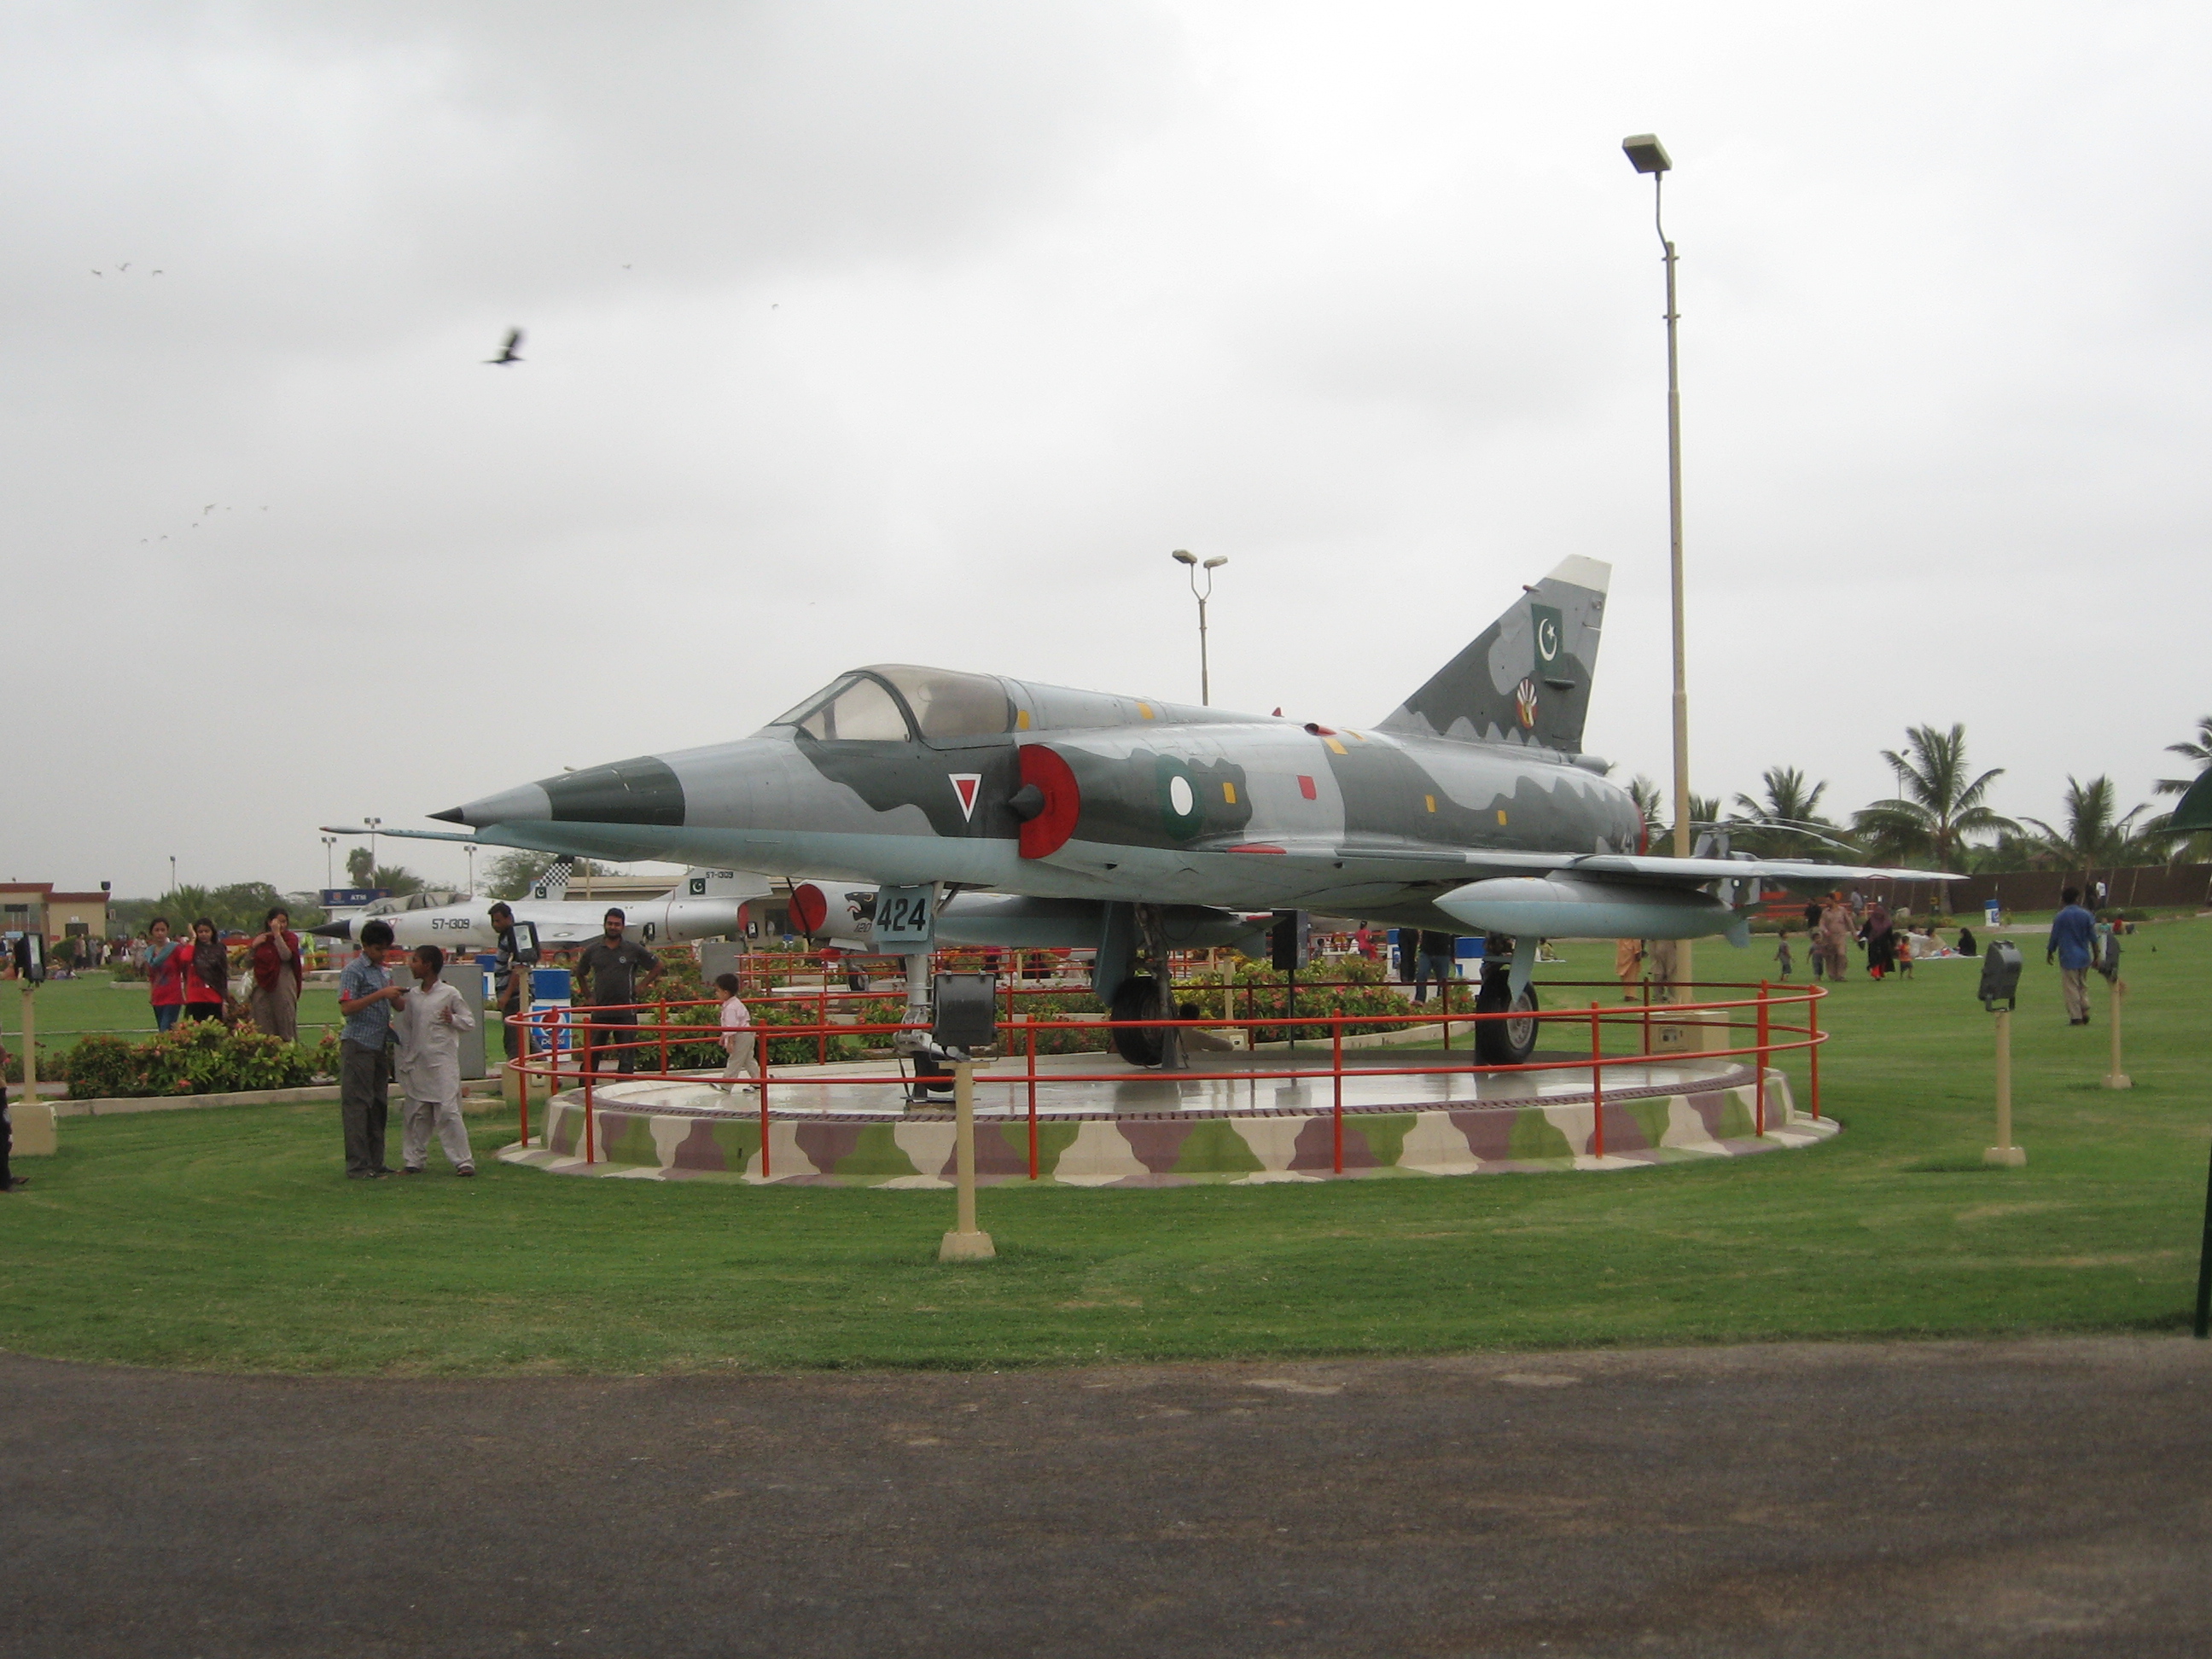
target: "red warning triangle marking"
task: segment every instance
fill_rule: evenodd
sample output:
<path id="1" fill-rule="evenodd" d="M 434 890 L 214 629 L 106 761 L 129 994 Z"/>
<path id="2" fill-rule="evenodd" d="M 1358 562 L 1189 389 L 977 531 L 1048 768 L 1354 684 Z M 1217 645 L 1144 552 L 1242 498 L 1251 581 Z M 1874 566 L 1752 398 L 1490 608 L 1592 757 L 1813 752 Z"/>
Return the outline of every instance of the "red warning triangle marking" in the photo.
<path id="1" fill-rule="evenodd" d="M 969 773 L 948 775 L 963 809 L 964 819 L 971 822 L 981 781 L 981 774 Z"/>

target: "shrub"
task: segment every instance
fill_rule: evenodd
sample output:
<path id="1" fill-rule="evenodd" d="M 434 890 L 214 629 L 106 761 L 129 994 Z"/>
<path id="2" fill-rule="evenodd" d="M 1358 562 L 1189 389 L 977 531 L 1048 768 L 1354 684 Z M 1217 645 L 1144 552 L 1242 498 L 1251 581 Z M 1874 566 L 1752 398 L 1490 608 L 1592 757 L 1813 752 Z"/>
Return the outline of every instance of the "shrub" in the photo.
<path id="1" fill-rule="evenodd" d="M 213 1022 L 191 1022 L 136 1045 L 113 1035 L 91 1034 L 79 1040 L 68 1072 L 72 1099 L 237 1092 L 298 1087 L 311 1082 L 321 1064 L 322 1053 L 245 1028 L 233 1032 Z"/>
<path id="2" fill-rule="evenodd" d="M 70 1078 L 72 1058 L 70 1052 L 51 1053 L 43 1043 L 38 1046 L 37 1072 L 41 1083 L 61 1081 Z M 22 1057 L 20 1047 L 9 1048 L 4 1075 L 7 1083 L 19 1085 L 23 1081 Z"/>

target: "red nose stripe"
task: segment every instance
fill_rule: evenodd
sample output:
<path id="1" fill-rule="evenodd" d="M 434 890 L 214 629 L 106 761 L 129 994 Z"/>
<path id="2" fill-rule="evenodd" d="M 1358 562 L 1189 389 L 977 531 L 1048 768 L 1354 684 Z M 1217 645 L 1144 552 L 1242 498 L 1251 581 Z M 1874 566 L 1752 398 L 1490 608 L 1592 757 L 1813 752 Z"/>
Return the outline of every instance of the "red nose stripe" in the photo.
<path id="1" fill-rule="evenodd" d="M 1309 801 L 1317 799 L 1316 787 L 1313 779 L 1310 776 L 1302 775 L 1297 777 L 1302 796 Z"/>

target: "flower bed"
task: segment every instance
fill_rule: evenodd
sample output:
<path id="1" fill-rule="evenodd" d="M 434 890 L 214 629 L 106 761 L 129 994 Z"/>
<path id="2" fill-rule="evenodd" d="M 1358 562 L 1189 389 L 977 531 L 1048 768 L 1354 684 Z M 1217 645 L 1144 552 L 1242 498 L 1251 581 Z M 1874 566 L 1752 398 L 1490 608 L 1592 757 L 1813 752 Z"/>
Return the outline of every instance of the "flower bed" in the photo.
<path id="1" fill-rule="evenodd" d="M 246 1027 L 233 1030 L 212 1022 L 192 1022 L 136 1043 L 116 1035 L 96 1033 L 82 1037 L 67 1058 L 70 1099 L 88 1099 L 252 1091 L 302 1087 L 320 1075 L 334 1075 L 337 1068 L 337 1042 L 327 1035 L 316 1048 L 290 1043 Z"/>

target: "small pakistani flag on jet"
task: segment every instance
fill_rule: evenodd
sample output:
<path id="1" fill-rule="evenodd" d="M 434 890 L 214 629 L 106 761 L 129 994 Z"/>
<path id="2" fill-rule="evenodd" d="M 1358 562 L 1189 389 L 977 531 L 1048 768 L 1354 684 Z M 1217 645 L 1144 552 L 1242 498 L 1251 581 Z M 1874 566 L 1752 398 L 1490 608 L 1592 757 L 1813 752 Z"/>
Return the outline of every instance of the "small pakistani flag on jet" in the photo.
<path id="1" fill-rule="evenodd" d="M 1529 607 L 1538 670 L 1540 675 L 1553 677 L 1559 672 L 1563 650 L 1563 628 L 1561 613 L 1557 608 L 1532 603 Z"/>

